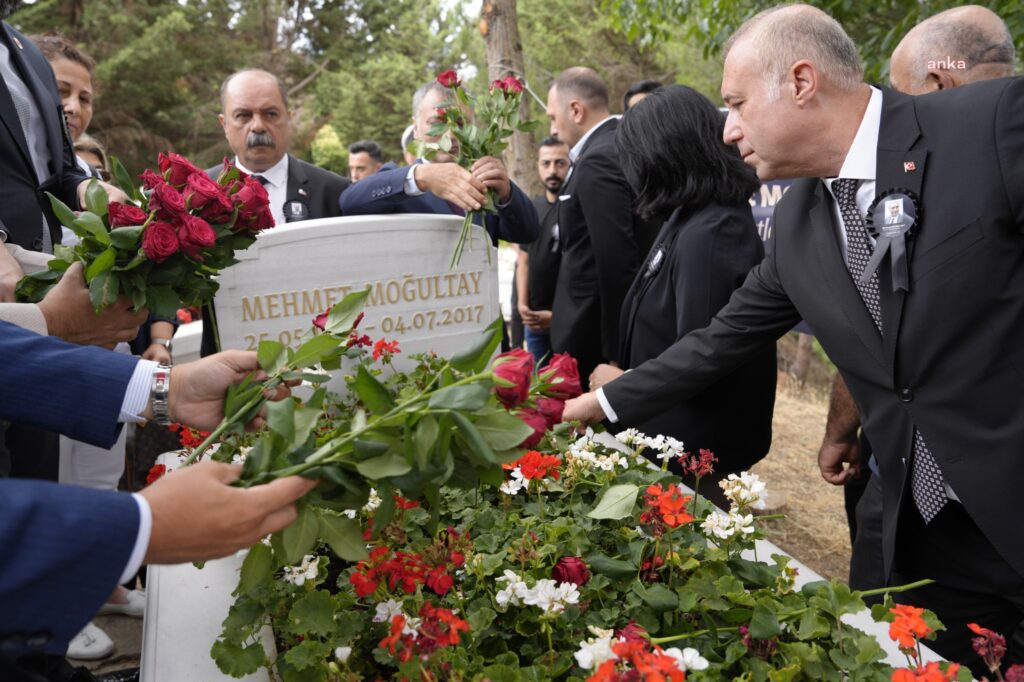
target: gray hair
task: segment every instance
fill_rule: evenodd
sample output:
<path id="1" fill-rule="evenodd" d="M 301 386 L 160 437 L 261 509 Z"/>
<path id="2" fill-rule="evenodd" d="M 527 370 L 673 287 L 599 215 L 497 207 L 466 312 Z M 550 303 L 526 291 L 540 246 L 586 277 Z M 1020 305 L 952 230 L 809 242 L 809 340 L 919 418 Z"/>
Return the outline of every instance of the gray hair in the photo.
<path id="1" fill-rule="evenodd" d="M 232 80 L 239 76 L 249 74 L 258 74 L 266 76 L 273 79 L 277 86 L 285 110 L 288 110 L 288 97 L 287 90 L 283 82 L 275 75 L 265 70 L 253 68 L 249 68 L 237 71 L 225 78 L 220 87 L 219 93 L 221 108 L 222 112 L 224 109 L 226 92 Z"/>
<path id="2" fill-rule="evenodd" d="M 607 110 L 609 103 L 609 96 L 606 84 L 596 71 L 587 67 L 578 66 L 569 68 L 561 72 L 554 81 L 553 86 L 564 101 L 573 98 L 583 101 L 590 109 L 600 111 Z"/>
<path id="3" fill-rule="evenodd" d="M 454 99 L 454 92 L 450 89 L 443 86 L 436 80 L 432 80 L 416 90 L 412 98 L 412 116 L 415 118 L 424 99 L 432 92 L 438 92 L 442 94 L 445 100 L 450 100 Z"/>
<path id="4" fill-rule="evenodd" d="M 750 40 L 757 44 L 758 68 L 767 85 L 770 99 L 778 99 L 780 88 L 793 64 L 801 60 L 809 60 L 828 81 L 842 90 L 853 91 L 863 82 L 864 68 L 856 47 L 841 25 L 829 15 L 807 5 L 781 5 L 761 12 L 744 23 L 725 43 L 725 55 L 741 41 Z"/>
<path id="5" fill-rule="evenodd" d="M 952 17 L 926 21 L 917 48 L 918 54 L 913 63 L 914 75 L 921 82 L 928 76 L 927 62 L 949 58 L 966 63 L 966 70 L 970 71 L 980 66 L 991 65 L 997 68 L 1001 75 L 1012 75 L 1015 62 L 1015 49 L 1013 41 L 1005 22 L 993 15 L 995 32 L 973 22 Z M 967 82 L 976 80 L 968 77 Z"/>

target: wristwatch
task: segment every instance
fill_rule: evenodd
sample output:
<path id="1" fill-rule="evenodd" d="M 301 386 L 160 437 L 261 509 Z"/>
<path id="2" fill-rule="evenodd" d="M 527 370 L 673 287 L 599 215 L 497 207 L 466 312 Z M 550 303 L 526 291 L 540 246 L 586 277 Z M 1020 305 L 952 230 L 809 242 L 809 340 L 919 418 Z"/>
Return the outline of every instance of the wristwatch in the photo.
<path id="1" fill-rule="evenodd" d="M 151 344 L 155 344 L 164 346 L 169 353 L 173 352 L 172 349 L 172 339 L 166 338 L 151 338 Z"/>
<path id="2" fill-rule="evenodd" d="M 169 412 L 169 393 L 171 366 L 159 364 L 154 372 L 150 399 L 154 422 L 165 427 L 171 423 Z"/>

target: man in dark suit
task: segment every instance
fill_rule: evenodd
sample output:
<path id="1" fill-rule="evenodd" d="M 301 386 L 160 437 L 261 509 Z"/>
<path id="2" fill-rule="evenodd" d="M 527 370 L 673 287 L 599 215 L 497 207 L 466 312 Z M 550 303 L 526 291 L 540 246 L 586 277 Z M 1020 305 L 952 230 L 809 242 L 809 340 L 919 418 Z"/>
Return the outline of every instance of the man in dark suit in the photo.
<path id="1" fill-rule="evenodd" d="M 654 360 L 566 406 L 565 419 L 636 418 L 656 412 L 729 373 L 766 339 L 777 338 L 802 317 L 812 328 L 849 387 L 877 456 L 883 489 L 883 547 L 886 576 L 894 583 L 932 577 L 937 583 L 895 597 L 936 611 L 948 628 L 933 644 L 940 654 L 972 665 L 976 676 L 985 671 L 971 647 L 967 622 L 977 622 L 1012 639 L 1024 616 L 1024 550 L 1019 521 L 1024 515 L 1018 483 L 1024 479 L 1024 374 L 1017 359 L 1024 335 L 1024 149 L 1024 79 L 982 82 L 919 98 L 865 86 L 856 48 L 836 22 L 815 8 L 793 5 L 766 11 L 745 24 L 728 43 L 722 90 L 729 112 L 724 137 L 763 178 L 801 176 L 778 205 L 774 244 L 708 328 L 689 334 Z M 906 271 L 887 254 L 876 270 L 867 269 L 875 244 L 867 228 L 869 209 L 897 193 L 899 187 L 922 207 L 907 243 Z M 842 462 L 825 462 L 822 469 L 842 468 Z M 1009 660 L 1022 660 L 1011 644 Z"/>
<path id="2" fill-rule="evenodd" d="M 169 475 L 137 495 L 64 486 L 38 481 L 0 480 L 0 620 L 0 679 L 34 679 L 46 660 L 44 654 L 63 654 L 71 637 L 93 616 L 118 582 L 135 573 L 141 563 L 176 563 L 226 556 L 291 523 L 297 513 L 291 503 L 314 487 L 316 482 L 293 477 L 245 490 L 229 486 L 239 475 L 240 467 L 207 462 Z M 76 346 L 0 322 L 0 355 L 20 361 L 0 363 L 0 417 L 23 421 L 104 447 L 114 443 L 122 422 L 154 418 L 150 392 L 156 363 L 91 347 Z M 171 369 L 167 407 L 169 418 L 202 429 L 213 429 L 222 417 L 224 390 L 257 368 L 255 353 L 232 351 Z M 179 520 L 194 513 L 204 518 L 203 526 L 184 529 Z"/>
<path id="3" fill-rule="evenodd" d="M 455 163 L 456 146 L 451 154 L 439 152 L 429 161 L 421 159 L 409 166 L 390 169 L 384 168 L 356 183 L 340 197 L 339 203 L 344 216 L 400 213 L 461 214 L 482 209 L 487 190 L 494 190 L 497 197 L 497 213 L 486 213 L 482 219 L 494 245 L 500 239 L 517 243 L 531 243 L 538 235 L 540 230 L 536 214 L 527 196 L 511 181 L 501 160 L 493 157 L 479 159 L 469 171 Z M 452 100 L 453 94 L 435 80 L 417 89 L 412 102 L 414 137 L 421 142 L 437 142 L 440 138 L 429 134 L 430 129 L 440 121 L 436 111 L 442 104 Z"/>
<path id="4" fill-rule="evenodd" d="M 581 376 L 587 376 L 598 364 L 618 361 L 618 323 L 624 296 L 656 235 L 656 228 L 635 215 L 630 190 L 621 173 L 613 136 L 619 121 L 608 113 L 608 91 L 602 79 L 591 69 L 574 66 L 557 77 L 548 94 L 547 114 L 551 121 L 550 133 L 569 145 L 573 168 L 561 191 L 558 209 L 559 238 L 562 257 L 552 313 L 551 346 L 554 353 L 569 353 L 578 360 Z"/>

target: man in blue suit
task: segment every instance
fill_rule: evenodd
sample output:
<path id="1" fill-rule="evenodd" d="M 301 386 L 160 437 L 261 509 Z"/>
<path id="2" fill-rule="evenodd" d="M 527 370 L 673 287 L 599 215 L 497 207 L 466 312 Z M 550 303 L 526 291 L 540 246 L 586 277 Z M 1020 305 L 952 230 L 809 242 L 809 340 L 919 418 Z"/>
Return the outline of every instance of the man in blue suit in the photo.
<path id="1" fill-rule="evenodd" d="M 292 503 L 315 486 L 315 482 L 294 477 L 247 489 L 230 487 L 241 467 L 205 462 L 164 477 L 137 495 L 87 489 L 39 481 L 0 479 L 0 679 L 35 679 L 15 659 L 36 654 L 63 654 L 70 639 L 85 625 L 119 582 L 134 573 L 142 563 L 176 563 L 226 556 L 293 522 L 296 513 Z M 154 418 L 151 395 L 156 363 L 91 347 L 73 345 L 0 321 L 0 356 L 19 360 L 0 364 L 0 417 L 51 429 L 98 446 L 109 447 L 117 437 L 121 423 Z M 222 419 L 224 390 L 257 368 L 256 353 L 231 351 L 171 368 L 167 400 L 168 418 L 202 429 L 212 429 Z M 201 524 L 181 524 L 185 518 L 202 518 Z"/>
<path id="2" fill-rule="evenodd" d="M 350 186 L 340 197 L 339 202 L 343 216 L 397 213 L 461 214 L 482 209 L 488 190 L 495 190 L 498 214 L 485 213 L 484 224 L 494 244 L 500 239 L 518 243 L 530 243 L 539 236 L 540 227 L 536 212 L 529 199 L 510 179 L 502 162 L 495 157 L 483 157 L 469 171 L 458 165 L 451 154 L 437 153 L 431 162 L 421 159 L 409 166 L 379 171 Z M 417 90 L 413 98 L 413 122 L 415 138 L 423 142 L 436 142 L 441 138 L 429 135 L 430 128 L 440 121 L 435 110 L 444 103 L 453 99 L 452 91 L 433 81 Z"/>

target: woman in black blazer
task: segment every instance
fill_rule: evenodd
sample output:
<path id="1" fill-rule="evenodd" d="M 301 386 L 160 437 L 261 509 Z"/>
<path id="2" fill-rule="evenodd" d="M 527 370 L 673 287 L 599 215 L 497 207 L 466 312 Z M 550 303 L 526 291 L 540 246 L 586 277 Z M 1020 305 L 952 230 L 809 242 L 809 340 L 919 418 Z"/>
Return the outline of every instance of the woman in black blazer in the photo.
<path id="1" fill-rule="evenodd" d="M 615 133 L 623 171 L 637 198 L 637 210 L 646 216 L 669 215 L 626 297 L 621 312 L 619 368 L 602 364 L 592 375 L 592 391 L 627 370 L 655 357 L 687 333 L 707 326 L 765 253 L 747 201 L 759 185 L 754 171 L 744 164 L 735 148 L 722 142 L 723 117 L 707 98 L 688 87 L 673 84 L 657 90 L 627 112 Z M 712 450 L 719 459 L 714 475 L 702 479 L 700 493 L 721 506 L 729 506 L 717 484 L 725 476 L 748 468 L 768 454 L 776 383 L 776 354 L 774 344 L 768 344 L 756 357 L 726 379 L 648 421 L 616 425 L 635 428 L 651 436 L 660 434 L 682 440 L 687 451 L 696 455 L 700 449 Z M 682 475 L 677 461 L 669 467 Z"/>

